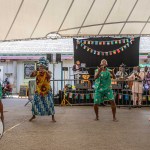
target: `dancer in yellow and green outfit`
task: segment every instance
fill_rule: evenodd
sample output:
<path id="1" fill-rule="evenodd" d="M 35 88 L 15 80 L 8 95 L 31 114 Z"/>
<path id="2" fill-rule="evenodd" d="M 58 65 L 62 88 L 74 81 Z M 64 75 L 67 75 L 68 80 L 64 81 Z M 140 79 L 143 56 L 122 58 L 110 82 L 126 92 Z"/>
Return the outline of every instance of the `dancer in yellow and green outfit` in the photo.
<path id="1" fill-rule="evenodd" d="M 99 66 L 98 69 L 95 70 L 95 74 L 94 76 L 95 82 L 95 86 L 94 103 L 94 108 L 96 116 L 96 120 L 99 120 L 98 109 L 99 104 L 104 102 L 105 101 L 109 101 L 111 105 L 113 117 L 113 121 L 117 121 L 116 116 L 116 106 L 114 98 L 113 92 L 111 88 L 111 74 L 114 79 L 115 77 L 113 70 L 111 70 L 106 67 L 107 65 L 107 61 L 104 59 L 103 59 L 100 64 L 100 68 Z"/>
<path id="2" fill-rule="evenodd" d="M 55 113 L 53 100 L 51 91 L 50 86 L 50 80 L 51 76 L 50 72 L 45 69 L 48 67 L 48 62 L 43 56 L 41 59 L 40 57 L 38 64 L 39 70 L 37 71 L 32 72 L 31 77 L 36 77 L 36 89 L 34 97 L 34 100 L 32 102 L 32 112 L 33 116 L 32 117 L 29 121 L 31 121 L 36 118 L 36 115 L 45 116 L 53 115 L 52 116 L 52 121 L 55 122 L 56 122 L 54 116 Z"/>

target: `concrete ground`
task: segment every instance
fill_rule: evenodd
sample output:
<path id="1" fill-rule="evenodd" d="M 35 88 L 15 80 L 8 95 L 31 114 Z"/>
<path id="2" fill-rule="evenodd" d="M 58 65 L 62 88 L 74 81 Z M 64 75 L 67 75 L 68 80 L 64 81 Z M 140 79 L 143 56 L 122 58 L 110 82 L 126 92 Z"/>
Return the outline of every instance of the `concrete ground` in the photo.
<path id="1" fill-rule="evenodd" d="M 27 121 L 31 116 L 31 103 L 24 108 L 24 104 L 28 101 L 25 99 L 3 99 L 4 106 L 5 124 L 5 133 L 3 137 L 0 141 L 0 150 L 150 150 L 150 122 L 147 120 L 150 116 L 150 108 L 138 108 L 129 110 L 125 108 L 117 108 L 117 116 L 120 122 L 112 122 L 111 111 L 109 107 L 100 107 L 100 121 L 94 121 L 95 116 L 93 111 L 93 107 L 91 106 L 55 107 L 56 111 L 56 123 L 51 122 L 51 117 L 37 117 L 37 119 L 32 122 Z"/>

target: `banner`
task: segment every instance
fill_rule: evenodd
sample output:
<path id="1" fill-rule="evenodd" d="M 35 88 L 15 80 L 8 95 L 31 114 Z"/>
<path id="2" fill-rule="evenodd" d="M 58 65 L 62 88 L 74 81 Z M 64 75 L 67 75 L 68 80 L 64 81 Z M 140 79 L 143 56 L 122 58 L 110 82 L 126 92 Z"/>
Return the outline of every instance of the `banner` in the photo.
<path id="1" fill-rule="evenodd" d="M 108 41 L 98 41 L 82 40 L 77 40 L 76 50 L 78 48 L 78 44 L 79 45 L 85 50 L 95 55 L 108 56 L 115 55 L 120 53 L 127 49 L 130 45 L 131 44 L 133 43 L 134 39 L 135 38 L 131 38 L 127 39 L 114 40 Z M 102 51 L 98 51 L 89 47 L 89 45 L 109 45 L 107 46 L 111 45 L 115 45 L 113 44 L 125 44 L 119 48 L 115 49 L 111 51 L 104 52 Z"/>
<path id="2" fill-rule="evenodd" d="M 89 100 L 90 98 L 90 94 L 86 94 L 86 100 Z"/>

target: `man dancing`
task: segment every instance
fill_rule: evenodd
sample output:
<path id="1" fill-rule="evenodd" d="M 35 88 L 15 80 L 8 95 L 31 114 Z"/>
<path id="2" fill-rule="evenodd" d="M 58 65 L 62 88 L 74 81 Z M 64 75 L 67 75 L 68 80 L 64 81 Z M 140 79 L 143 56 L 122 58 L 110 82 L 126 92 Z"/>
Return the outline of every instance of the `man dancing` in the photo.
<path id="1" fill-rule="evenodd" d="M 31 121 L 36 118 L 36 115 L 44 116 L 47 115 L 52 115 L 52 121 L 55 122 L 56 122 L 54 116 L 55 113 L 53 99 L 52 100 L 52 95 L 50 87 L 50 80 L 51 76 L 50 72 L 46 70 L 46 69 L 48 65 L 48 61 L 43 57 L 39 59 L 38 65 L 39 67 L 38 71 L 36 71 L 32 72 L 31 77 L 36 77 L 36 89 L 33 102 L 32 103 L 32 112 L 33 116 L 32 117 L 29 121 Z"/>
<path id="2" fill-rule="evenodd" d="M 95 86 L 94 103 L 94 108 L 96 116 L 96 119 L 94 120 L 99 120 L 98 109 L 99 104 L 105 102 L 103 101 L 108 101 L 110 102 L 113 116 L 113 121 L 117 121 L 116 116 L 116 106 L 114 98 L 113 92 L 111 88 L 111 74 L 114 79 L 115 77 L 114 72 L 113 70 L 109 70 L 106 66 L 107 66 L 107 61 L 104 59 L 103 59 L 100 64 L 100 68 L 99 66 L 98 69 L 95 70 L 95 74 L 94 76 L 95 82 Z"/>

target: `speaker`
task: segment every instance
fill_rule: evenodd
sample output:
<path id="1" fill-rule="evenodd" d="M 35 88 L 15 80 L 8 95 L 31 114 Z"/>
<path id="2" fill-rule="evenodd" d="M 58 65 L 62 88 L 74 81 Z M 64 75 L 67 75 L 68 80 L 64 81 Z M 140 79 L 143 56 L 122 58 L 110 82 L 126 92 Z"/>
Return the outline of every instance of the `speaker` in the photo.
<path id="1" fill-rule="evenodd" d="M 53 54 L 47 54 L 47 61 L 48 59 L 50 63 L 53 62 Z"/>
<path id="2" fill-rule="evenodd" d="M 61 62 L 61 54 L 56 54 L 56 62 Z"/>

